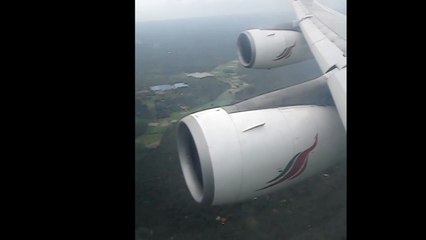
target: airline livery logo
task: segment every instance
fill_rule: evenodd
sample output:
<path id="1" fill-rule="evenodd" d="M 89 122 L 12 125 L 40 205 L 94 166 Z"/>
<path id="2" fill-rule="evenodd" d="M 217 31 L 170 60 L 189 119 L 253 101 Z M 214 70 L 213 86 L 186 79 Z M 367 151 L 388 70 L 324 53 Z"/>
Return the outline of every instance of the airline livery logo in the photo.
<path id="1" fill-rule="evenodd" d="M 275 58 L 274 61 L 277 61 L 282 59 L 286 59 L 290 57 L 292 53 L 292 49 L 296 46 L 296 42 L 291 46 L 289 47 L 284 49 L 282 53 Z"/>
<path id="2" fill-rule="evenodd" d="M 282 171 L 282 169 L 278 171 L 279 175 L 266 183 L 270 184 L 260 189 L 256 190 L 257 191 L 265 189 L 271 187 L 280 183 L 288 179 L 293 179 L 300 175 L 305 169 L 307 165 L 309 155 L 312 150 L 316 147 L 318 139 L 318 134 L 316 134 L 315 139 L 315 141 L 312 146 L 305 150 L 296 154 L 285 167 Z"/>

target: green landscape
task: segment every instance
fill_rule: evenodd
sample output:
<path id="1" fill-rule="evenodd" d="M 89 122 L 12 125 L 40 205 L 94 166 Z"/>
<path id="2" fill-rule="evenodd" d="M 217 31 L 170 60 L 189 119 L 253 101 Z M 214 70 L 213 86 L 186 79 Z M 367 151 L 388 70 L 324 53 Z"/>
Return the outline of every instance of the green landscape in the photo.
<path id="1" fill-rule="evenodd" d="M 249 89 L 254 93 L 254 88 L 242 80 L 239 74 L 238 64 L 238 60 L 234 60 L 218 66 L 208 73 L 208 77 L 194 77 L 189 74 L 178 74 L 173 77 L 173 81 L 188 84 L 188 87 L 182 88 L 171 89 L 163 91 L 155 91 L 149 90 L 149 86 L 145 86 L 141 83 L 141 89 L 137 89 L 136 96 L 136 114 L 135 118 L 136 130 L 135 140 L 137 146 L 143 145 L 148 148 L 153 148 L 158 147 L 163 134 L 170 124 L 174 124 L 184 116 L 191 113 L 209 108 L 228 105 L 240 99 L 244 90 Z M 156 82 L 165 84 L 169 82 Z"/>
<path id="2" fill-rule="evenodd" d="M 320 72 L 314 60 L 270 70 L 257 70 L 243 68 L 237 61 L 236 40 L 240 32 L 253 27 L 266 28 L 283 21 L 291 21 L 291 16 L 283 19 L 283 14 L 262 16 L 252 15 L 151 22 L 136 25 L 135 133 L 135 240 L 157 239 L 174 240 L 199 239 L 244 239 L 331 240 L 346 240 L 346 160 L 309 179 L 282 191 L 266 195 L 244 202 L 221 206 L 204 206 L 195 202 L 186 186 L 178 158 L 176 142 L 176 123 L 186 115 L 205 109 L 233 104 L 261 94 L 299 83 L 319 76 Z M 167 90 L 152 90 L 153 86 L 167 85 Z M 217 217 L 226 218 L 225 222 L 218 221 Z"/>

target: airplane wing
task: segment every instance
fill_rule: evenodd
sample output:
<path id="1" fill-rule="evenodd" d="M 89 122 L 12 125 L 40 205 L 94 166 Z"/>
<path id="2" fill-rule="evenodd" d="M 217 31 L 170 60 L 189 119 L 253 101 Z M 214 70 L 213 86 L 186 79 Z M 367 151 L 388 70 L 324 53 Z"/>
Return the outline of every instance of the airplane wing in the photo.
<path id="1" fill-rule="evenodd" d="M 179 121 L 176 134 L 180 161 L 185 180 L 192 196 L 198 203 L 217 205 L 241 201 L 272 192 L 289 186 L 297 182 L 319 173 L 345 158 L 346 152 L 346 16 L 322 5 L 315 0 L 295 0 L 292 2 L 297 18 L 297 24 L 300 29 L 251 29 L 241 32 L 237 40 L 237 49 L 239 61 L 244 68 L 269 69 L 288 65 L 315 58 L 322 72 L 322 76 L 298 84 L 254 97 L 232 105 L 208 109 L 188 115 Z M 267 84 L 267 79 L 258 79 Z"/>
<path id="2" fill-rule="evenodd" d="M 327 83 L 344 127 L 346 128 L 346 16 L 338 12 L 323 5 L 315 0 L 295 0 L 292 2 L 297 18 L 297 22 L 304 37 L 321 70 L 328 78 Z"/>

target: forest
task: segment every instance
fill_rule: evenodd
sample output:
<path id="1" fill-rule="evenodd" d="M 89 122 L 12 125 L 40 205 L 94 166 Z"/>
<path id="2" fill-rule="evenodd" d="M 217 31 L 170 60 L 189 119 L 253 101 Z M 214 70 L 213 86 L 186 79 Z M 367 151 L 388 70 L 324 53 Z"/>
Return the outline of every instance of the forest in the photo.
<path id="1" fill-rule="evenodd" d="M 235 103 L 255 96 L 315 78 L 321 73 L 314 60 L 269 70 L 259 70 L 247 69 L 237 64 L 236 40 L 240 32 L 252 28 L 275 28 L 278 24 L 291 20 L 291 16 L 276 15 L 249 15 L 151 22 L 136 25 L 135 134 L 135 240 L 150 239 L 184 240 L 189 239 L 286 239 L 291 240 L 324 239 L 346 239 L 346 165 L 344 161 L 320 174 L 285 190 L 240 203 L 222 206 L 205 206 L 197 204 L 192 198 L 186 186 L 177 155 L 175 134 L 177 121 L 188 114 L 208 108 Z M 189 86 L 160 92 L 150 91 L 151 86 L 175 83 L 184 83 Z M 189 77 L 184 73 L 207 72 L 214 76 L 202 78 Z M 227 219 L 224 223 L 217 221 L 217 217 Z"/>

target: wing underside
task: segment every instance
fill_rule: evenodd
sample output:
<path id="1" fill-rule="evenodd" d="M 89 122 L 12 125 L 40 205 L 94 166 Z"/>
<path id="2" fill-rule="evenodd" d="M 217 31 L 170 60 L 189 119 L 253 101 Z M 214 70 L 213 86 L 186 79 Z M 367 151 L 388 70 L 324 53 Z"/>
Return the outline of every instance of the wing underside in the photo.
<path id="1" fill-rule="evenodd" d="M 314 0 L 296 0 L 292 2 L 297 18 L 300 29 L 303 34 L 305 39 L 321 70 L 328 78 L 327 83 L 343 124 L 346 130 L 346 16 L 325 6 Z"/>

